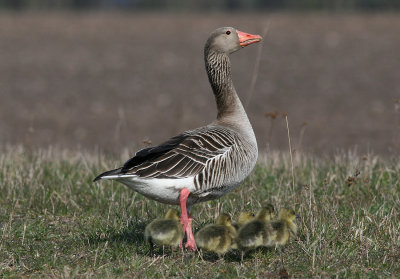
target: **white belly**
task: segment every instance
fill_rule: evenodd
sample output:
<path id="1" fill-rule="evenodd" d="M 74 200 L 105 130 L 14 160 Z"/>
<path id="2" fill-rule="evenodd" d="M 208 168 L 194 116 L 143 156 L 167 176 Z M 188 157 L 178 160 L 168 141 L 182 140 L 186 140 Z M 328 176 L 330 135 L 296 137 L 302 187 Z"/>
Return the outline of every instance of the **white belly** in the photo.
<path id="1" fill-rule="evenodd" d="M 126 185 L 132 189 L 145 196 L 149 198 L 163 203 L 172 204 L 179 204 L 179 195 L 181 190 L 186 187 L 190 192 L 195 191 L 194 186 L 193 178 L 191 177 L 179 179 L 169 179 L 139 178 L 135 176 L 131 177 L 126 177 L 115 179 L 118 181 Z"/>

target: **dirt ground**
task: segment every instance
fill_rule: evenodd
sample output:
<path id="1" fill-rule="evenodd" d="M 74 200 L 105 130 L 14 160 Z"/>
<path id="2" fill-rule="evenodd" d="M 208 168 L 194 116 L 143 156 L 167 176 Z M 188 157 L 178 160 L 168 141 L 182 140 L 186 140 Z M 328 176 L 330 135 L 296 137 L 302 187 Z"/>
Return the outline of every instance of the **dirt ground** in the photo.
<path id="1" fill-rule="evenodd" d="M 144 13 L 32 13 L 11 14 L 2 12 L 0 16 L 0 144 L 23 144 L 33 148 L 51 145 L 75 149 L 81 148 L 116 154 L 127 149 L 129 154 L 151 142 L 155 144 L 184 130 L 206 124 L 216 117 L 216 109 L 204 68 L 203 45 L 209 33 L 219 26 L 232 26 L 249 33 L 262 33 L 270 21 L 269 30 L 260 53 L 260 64 L 253 94 L 250 88 L 260 46 L 250 46 L 232 55 L 232 66 L 236 88 L 246 107 L 257 136 L 260 150 L 288 150 L 286 122 L 279 114 L 275 120 L 264 115 L 275 111 L 288 113 L 291 137 L 294 149 L 321 154 L 356 148 L 362 153 L 397 154 L 400 147 L 400 105 L 394 102 L 400 98 L 400 14 L 306 14 L 166 14 Z"/>

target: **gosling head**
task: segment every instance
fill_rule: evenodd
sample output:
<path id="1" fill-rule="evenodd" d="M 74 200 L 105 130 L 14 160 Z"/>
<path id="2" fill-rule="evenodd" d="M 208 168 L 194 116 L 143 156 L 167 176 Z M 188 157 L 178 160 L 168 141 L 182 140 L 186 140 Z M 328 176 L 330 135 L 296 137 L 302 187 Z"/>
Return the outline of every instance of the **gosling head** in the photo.
<path id="1" fill-rule="evenodd" d="M 261 221 L 267 222 L 271 220 L 273 218 L 274 214 L 274 208 L 272 204 L 265 204 L 258 212 L 255 218 Z"/>
<path id="2" fill-rule="evenodd" d="M 249 212 L 241 212 L 239 216 L 238 221 L 239 224 L 243 224 L 246 223 L 254 218 L 254 214 Z"/>
<path id="3" fill-rule="evenodd" d="M 165 216 L 165 219 L 178 220 L 179 220 L 179 211 L 176 209 L 172 209 L 172 208 L 168 210 Z"/>
<path id="4" fill-rule="evenodd" d="M 296 217 L 296 214 L 294 210 L 286 208 L 282 208 L 284 209 L 281 209 L 279 215 L 279 219 L 291 222 L 293 222 Z"/>
<path id="5" fill-rule="evenodd" d="M 217 226 L 218 225 L 229 226 L 231 225 L 231 219 L 229 215 L 225 213 L 221 213 L 218 217 L 216 221 Z"/>

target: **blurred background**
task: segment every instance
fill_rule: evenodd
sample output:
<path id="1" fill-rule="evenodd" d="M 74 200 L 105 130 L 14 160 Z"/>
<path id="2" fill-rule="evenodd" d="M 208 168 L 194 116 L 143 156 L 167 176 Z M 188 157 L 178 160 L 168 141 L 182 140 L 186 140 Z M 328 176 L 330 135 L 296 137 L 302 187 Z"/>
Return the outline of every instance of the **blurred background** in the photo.
<path id="1" fill-rule="evenodd" d="M 356 150 L 363 154 L 373 152 L 384 156 L 400 154 L 400 0 L 268 0 L 222 0 L 218 1 L 166 0 L 0 0 L 0 145 L 22 145 L 32 148 L 54 146 L 71 149 L 87 149 L 118 155 L 125 149 L 131 154 L 140 148 L 159 143 L 180 132 L 209 123 L 216 117 L 216 107 L 204 68 L 203 47 L 209 33 L 218 27 L 232 26 L 249 33 L 266 34 L 263 44 L 249 46 L 231 56 L 235 86 L 245 106 L 256 133 L 260 150 L 288 150 L 286 123 L 281 113 L 287 112 L 294 150 L 330 155 L 343 150 Z"/>

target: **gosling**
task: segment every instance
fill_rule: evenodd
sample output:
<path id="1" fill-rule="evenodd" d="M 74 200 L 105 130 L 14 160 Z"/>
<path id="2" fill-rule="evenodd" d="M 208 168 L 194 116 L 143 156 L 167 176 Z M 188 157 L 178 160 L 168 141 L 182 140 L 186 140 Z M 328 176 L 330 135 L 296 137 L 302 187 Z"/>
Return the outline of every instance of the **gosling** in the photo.
<path id="1" fill-rule="evenodd" d="M 215 224 L 211 224 L 206 226 L 197 232 L 195 236 L 195 240 L 198 247 L 206 251 L 213 252 L 217 254 L 221 258 L 231 247 L 236 237 L 236 230 L 232 224 L 229 215 L 223 213 L 218 216 Z"/>
<path id="2" fill-rule="evenodd" d="M 163 246 L 164 251 L 164 246 L 177 247 L 181 242 L 184 236 L 183 230 L 179 220 L 179 211 L 175 209 L 169 209 L 163 219 L 156 219 L 146 226 L 145 231 L 145 238 L 148 242 L 150 246 L 150 253 L 153 254 L 153 243 Z"/>
<path id="3" fill-rule="evenodd" d="M 244 211 L 242 212 L 241 212 L 239 216 L 238 221 L 232 224 L 235 228 L 237 233 L 241 227 L 254 219 L 254 213 Z M 238 244 L 237 246 L 236 238 L 233 244 L 232 242 L 231 250 L 232 249 L 238 249 Z"/>
<path id="4" fill-rule="evenodd" d="M 274 234 L 273 244 L 276 246 L 281 246 L 285 245 L 292 239 L 296 236 L 297 232 L 297 226 L 294 222 L 296 215 L 295 211 L 291 209 L 284 208 L 279 211 L 279 219 L 271 222 L 271 224 Z"/>
<path id="5" fill-rule="evenodd" d="M 249 250 L 254 249 L 261 246 L 272 246 L 274 238 L 274 232 L 270 224 L 271 219 L 274 215 L 274 208 L 270 203 L 260 209 L 256 215 L 253 220 L 247 223 L 240 228 L 236 241 L 238 248 L 242 250 L 241 258 L 243 262 L 244 253 Z"/>

